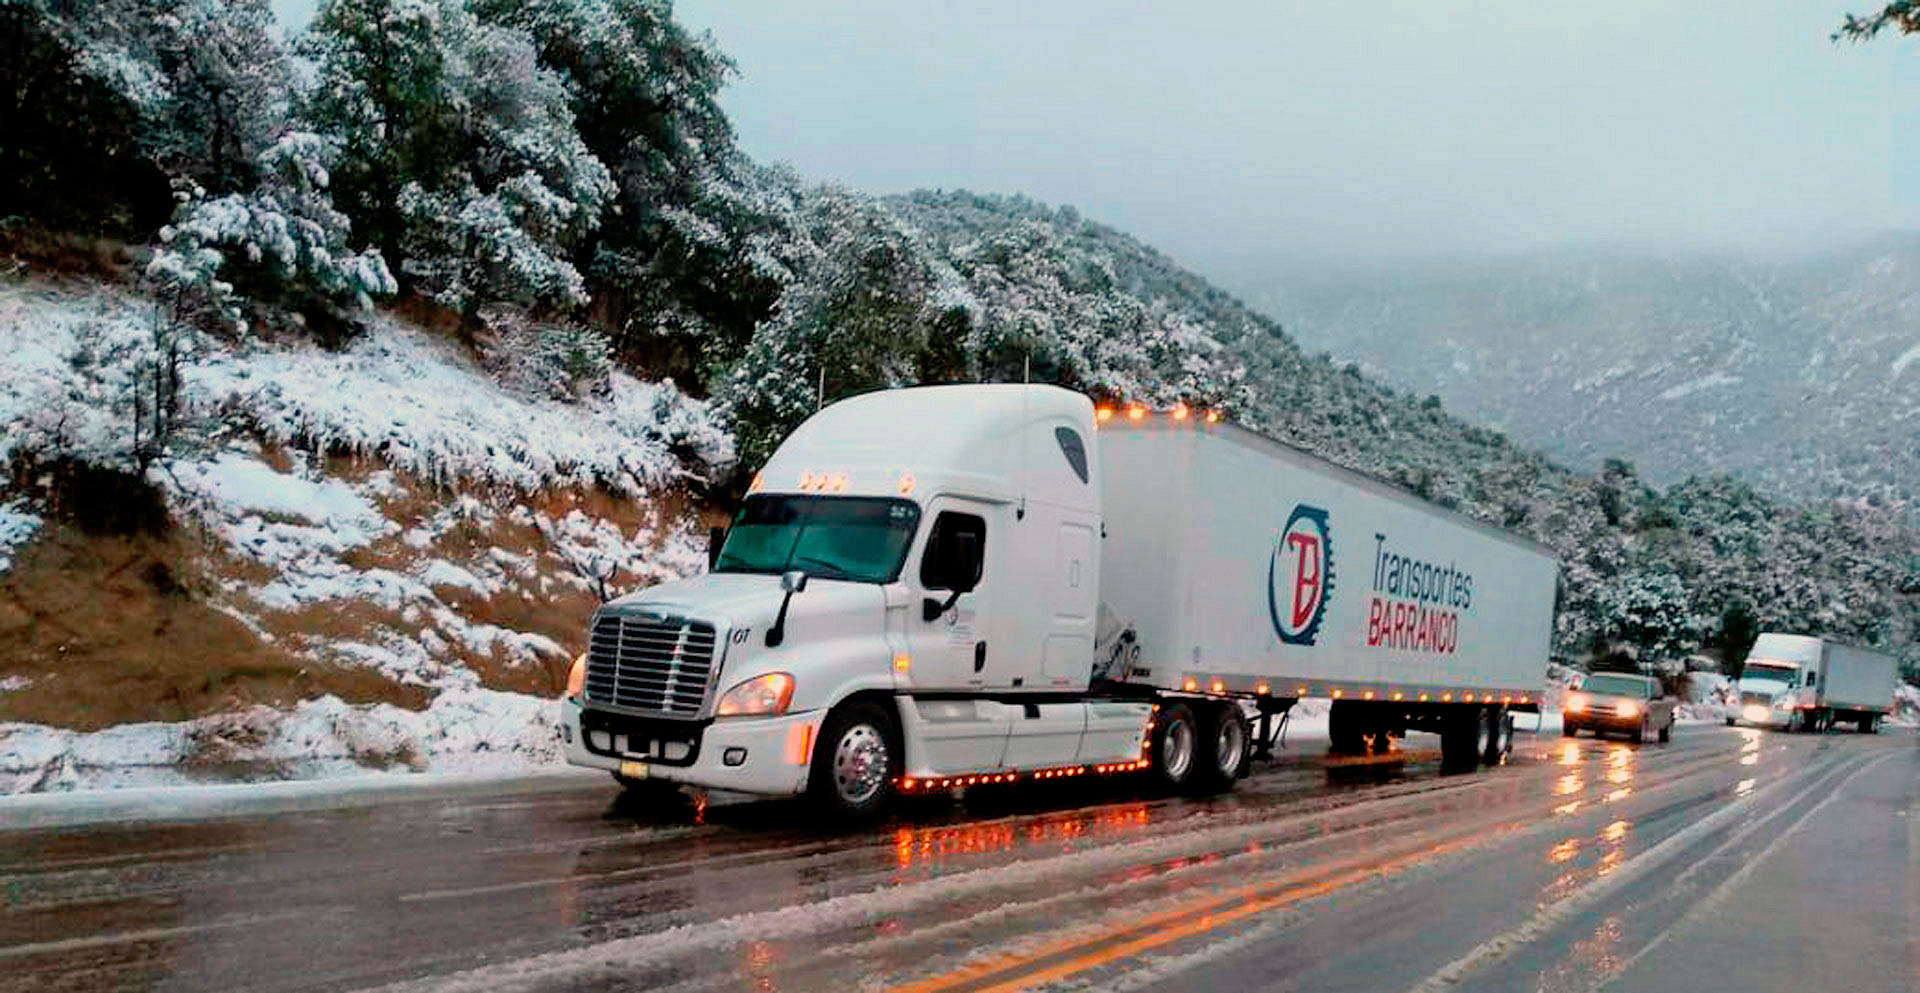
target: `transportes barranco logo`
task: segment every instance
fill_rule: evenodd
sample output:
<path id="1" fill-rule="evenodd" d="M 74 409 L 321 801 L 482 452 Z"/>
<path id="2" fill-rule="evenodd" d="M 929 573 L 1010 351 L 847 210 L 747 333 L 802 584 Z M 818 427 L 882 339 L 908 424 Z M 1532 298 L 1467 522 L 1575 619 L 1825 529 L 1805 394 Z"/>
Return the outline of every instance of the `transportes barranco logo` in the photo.
<path id="1" fill-rule="evenodd" d="M 1274 628 L 1283 643 L 1298 645 L 1314 645 L 1333 590 L 1333 552 L 1327 510 L 1301 504 L 1294 508 L 1272 552 L 1269 574 L 1269 604 Z"/>

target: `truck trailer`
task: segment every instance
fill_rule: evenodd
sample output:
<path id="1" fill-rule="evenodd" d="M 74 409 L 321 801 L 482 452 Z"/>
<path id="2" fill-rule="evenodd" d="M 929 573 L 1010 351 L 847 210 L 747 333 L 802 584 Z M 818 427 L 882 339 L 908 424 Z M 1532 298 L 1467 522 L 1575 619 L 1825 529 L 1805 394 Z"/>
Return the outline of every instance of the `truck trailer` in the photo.
<path id="1" fill-rule="evenodd" d="M 1823 731 L 1840 722 L 1853 723 L 1861 733 L 1875 733 L 1880 719 L 1892 709 L 1898 677 L 1896 660 L 1891 655 L 1811 636 L 1770 632 L 1759 635 L 1748 654 L 1738 685 L 1737 711 L 1726 718 L 1729 725 L 1738 723 L 1796 731 Z"/>
<path id="2" fill-rule="evenodd" d="M 1439 732 L 1445 761 L 1456 769 L 1499 760 L 1510 743 L 1512 712 L 1537 708 L 1544 685 L 1559 563 L 1550 550 L 1199 410 L 1097 404 L 1082 394 L 1050 386 L 968 385 L 885 390 L 829 404 L 797 428 L 758 473 L 704 575 L 621 596 L 598 609 L 560 705 L 567 760 L 609 771 L 631 789 L 667 784 L 775 795 L 808 794 L 839 815 L 873 814 L 896 796 L 984 784 L 1137 771 L 1179 791 L 1222 791 L 1247 772 L 1255 731 L 1305 697 L 1330 698 L 1333 746 L 1342 752 L 1382 747 L 1412 728 Z"/>

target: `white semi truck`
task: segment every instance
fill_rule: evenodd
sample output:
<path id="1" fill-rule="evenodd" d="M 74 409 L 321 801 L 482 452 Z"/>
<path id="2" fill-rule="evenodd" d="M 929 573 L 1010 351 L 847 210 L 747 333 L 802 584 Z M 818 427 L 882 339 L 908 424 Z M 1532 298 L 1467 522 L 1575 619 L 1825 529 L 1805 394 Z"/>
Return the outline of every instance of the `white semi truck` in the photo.
<path id="1" fill-rule="evenodd" d="M 1892 709 L 1898 676 L 1896 660 L 1890 655 L 1815 637 L 1771 632 L 1760 634 L 1749 652 L 1738 685 L 1737 711 L 1726 718 L 1729 725 L 1739 723 L 1801 731 L 1822 731 L 1840 722 L 1853 723 L 1861 733 L 1874 733 L 1880 719 Z"/>
<path id="2" fill-rule="evenodd" d="M 1549 550 L 1196 410 L 1097 406 L 1082 394 L 1047 386 L 965 385 L 879 391 L 828 405 L 795 430 L 755 478 L 707 574 L 629 594 L 598 609 L 560 708 L 568 761 L 611 771 L 625 785 L 677 784 L 771 795 L 809 794 L 839 814 L 871 814 L 895 796 L 979 784 L 1142 770 L 1174 790 L 1224 790 L 1246 771 L 1254 730 L 1304 697 L 1331 698 L 1334 747 L 1358 751 L 1415 728 L 1440 732 L 1446 762 L 1464 768 L 1505 754 L 1513 711 L 1536 709 L 1544 685 L 1558 566 Z"/>

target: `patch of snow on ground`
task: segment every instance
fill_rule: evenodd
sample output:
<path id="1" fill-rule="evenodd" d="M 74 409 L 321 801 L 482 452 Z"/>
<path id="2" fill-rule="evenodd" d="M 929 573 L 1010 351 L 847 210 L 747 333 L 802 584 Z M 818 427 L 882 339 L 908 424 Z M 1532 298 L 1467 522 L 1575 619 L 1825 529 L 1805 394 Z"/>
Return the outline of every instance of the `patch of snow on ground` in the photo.
<path id="1" fill-rule="evenodd" d="M 1920 344 L 1916 344 L 1895 358 L 1891 365 L 1891 377 L 1896 378 L 1900 376 L 1907 366 L 1920 361 Z"/>
<path id="2" fill-rule="evenodd" d="M 1742 381 L 1740 377 L 1723 372 L 1714 372 L 1702 377 L 1696 378 L 1667 389 L 1660 394 L 1660 399 L 1669 401 L 1676 400 L 1697 392 L 1722 386 L 1735 385 Z"/>
<path id="3" fill-rule="evenodd" d="M 0 574 L 6 573 L 12 565 L 14 551 L 32 538 L 42 524 L 42 518 L 28 512 L 24 502 L 13 502 L 0 505 Z"/>
<path id="4" fill-rule="evenodd" d="M 0 693 L 6 693 L 17 692 L 29 688 L 34 680 L 24 676 L 14 675 L 0 678 Z"/>
<path id="5" fill-rule="evenodd" d="M 310 778 L 386 769 L 459 773 L 516 771 L 552 767 L 561 761 L 556 708 L 552 700 L 473 687 L 441 692 L 425 711 L 415 712 L 385 704 L 349 705 L 332 696 L 303 702 L 288 713 L 262 707 L 185 722 L 119 725 L 94 732 L 78 732 L 32 724 L 0 724 L 0 794 L 222 781 L 234 778 Z"/>

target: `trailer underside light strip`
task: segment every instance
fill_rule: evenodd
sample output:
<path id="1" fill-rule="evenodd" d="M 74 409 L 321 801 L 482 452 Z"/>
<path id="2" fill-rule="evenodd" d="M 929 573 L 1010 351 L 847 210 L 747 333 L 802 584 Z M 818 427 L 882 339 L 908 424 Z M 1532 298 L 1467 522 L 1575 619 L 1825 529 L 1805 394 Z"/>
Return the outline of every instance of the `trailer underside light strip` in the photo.
<path id="1" fill-rule="evenodd" d="M 902 777 L 895 780 L 896 787 L 903 793 L 931 792 L 975 785 L 1012 783 L 1024 780 L 1034 781 L 1059 779 L 1087 775 L 1110 775 L 1140 771 L 1149 767 L 1150 761 L 1143 755 L 1141 759 L 1090 765 L 1055 767 L 1024 772 L 1014 771 L 1001 771 L 942 777 Z"/>

